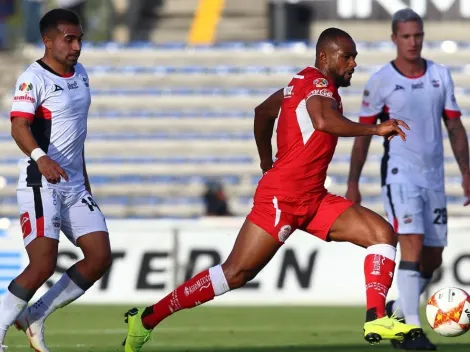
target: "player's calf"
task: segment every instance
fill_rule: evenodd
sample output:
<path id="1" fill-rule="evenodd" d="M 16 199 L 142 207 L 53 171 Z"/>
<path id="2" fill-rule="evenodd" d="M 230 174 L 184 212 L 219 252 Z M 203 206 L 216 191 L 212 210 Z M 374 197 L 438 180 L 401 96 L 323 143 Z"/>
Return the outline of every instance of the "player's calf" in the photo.
<path id="1" fill-rule="evenodd" d="M 88 255 L 84 257 L 84 259 L 77 263 L 77 269 L 86 279 L 88 281 L 94 282 L 100 279 L 110 268 L 112 263 L 112 259 L 111 252 L 107 252 L 103 253 L 96 253 L 92 255 Z"/>
<path id="2" fill-rule="evenodd" d="M 442 247 L 435 247 L 423 246 L 420 261 L 420 270 L 422 277 L 432 277 L 434 271 L 440 268 L 442 264 L 442 256 L 444 248 Z"/>
<path id="3" fill-rule="evenodd" d="M 229 288 L 232 290 L 240 288 L 246 285 L 246 283 L 254 279 L 259 272 L 256 270 L 244 269 L 238 265 L 225 262 L 222 266 L 223 272 L 224 275 Z"/>
<path id="4" fill-rule="evenodd" d="M 90 233 L 81 237 L 77 240 L 77 244 L 84 254 L 84 258 L 76 264 L 78 272 L 88 281 L 93 282 L 99 280 L 110 267 L 112 263 L 112 255 L 110 247 L 109 236 L 107 232 L 101 231 Z"/>
<path id="5" fill-rule="evenodd" d="M 36 292 L 54 273 L 57 259 L 58 244 L 57 240 L 45 237 L 41 237 L 35 239 L 25 247 L 29 258 L 29 263 L 20 275 L 14 280 L 17 284 L 25 289 Z"/>
<path id="6" fill-rule="evenodd" d="M 26 289 L 34 292 L 38 290 L 55 272 L 56 260 L 55 258 L 51 259 L 44 258 L 42 262 L 38 261 L 30 262 L 19 276 L 15 280 L 18 284 Z"/>

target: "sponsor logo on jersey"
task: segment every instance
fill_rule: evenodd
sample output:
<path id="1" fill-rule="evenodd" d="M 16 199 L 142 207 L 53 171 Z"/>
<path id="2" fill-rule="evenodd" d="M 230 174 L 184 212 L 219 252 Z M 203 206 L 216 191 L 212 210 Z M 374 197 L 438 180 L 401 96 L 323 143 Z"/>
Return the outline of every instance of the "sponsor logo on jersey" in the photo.
<path id="1" fill-rule="evenodd" d="M 371 106 L 370 105 L 370 103 L 365 101 L 362 101 L 362 106 L 367 107 Z"/>
<path id="2" fill-rule="evenodd" d="M 55 88 L 54 86 L 54 90 L 53 92 L 59 91 L 63 91 L 63 88 L 56 84 L 54 84 Z"/>
<path id="3" fill-rule="evenodd" d="M 374 254 L 373 263 L 373 269 L 370 275 L 379 276 L 381 275 L 381 267 L 384 265 L 385 259 L 386 258 L 381 255 L 377 254 Z"/>
<path id="4" fill-rule="evenodd" d="M 77 82 L 75 81 L 72 83 L 67 83 L 68 89 L 71 90 L 78 89 L 79 87 Z"/>
<path id="5" fill-rule="evenodd" d="M 440 81 L 438 80 L 432 80 L 432 83 L 433 87 L 437 88 L 440 87 Z"/>
<path id="6" fill-rule="evenodd" d="M 288 98 L 292 96 L 293 94 L 293 90 L 294 86 L 289 86 L 284 88 L 284 97 Z"/>
<path id="7" fill-rule="evenodd" d="M 318 78 L 314 80 L 313 83 L 317 88 L 326 88 L 328 85 L 328 81 L 324 78 Z"/>
<path id="8" fill-rule="evenodd" d="M 289 225 L 283 225 L 279 231 L 278 236 L 279 241 L 283 243 L 284 242 L 287 240 L 291 233 L 291 226 Z"/>
<path id="9" fill-rule="evenodd" d="M 404 224 L 408 224 L 412 223 L 413 219 L 411 215 L 409 214 L 405 214 L 403 218 L 403 220 Z"/>
<path id="10" fill-rule="evenodd" d="M 332 92 L 327 90 L 328 89 L 316 89 L 314 90 L 313 90 L 309 93 L 308 98 L 315 95 L 327 97 L 331 98 L 332 96 L 333 98 L 333 94 Z"/>
<path id="11" fill-rule="evenodd" d="M 88 78 L 84 77 L 82 79 L 86 87 L 89 87 Z"/>
<path id="12" fill-rule="evenodd" d="M 24 102 L 28 102 L 35 103 L 36 101 L 36 99 L 28 95 L 22 95 L 20 96 L 14 96 L 13 100 L 19 102 L 23 101 Z"/>
<path id="13" fill-rule="evenodd" d="M 189 296 L 197 290 L 201 291 L 204 289 L 209 288 L 211 284 L 210 275 L 207 275 L 198 280 L 192 285 L 188 287 L 188 286 L 185 287 L 184 292 L 185 296 Z"/>
<path id="14" fill-rule="evenodd" d="M 18 88 L 21 91 L 27 92 L 32 90 L 33 89 L 33 85 L 30 83 L 21 83 Z"/>
<path id="15" fill-rule="evenodd" d="M 55 215 L 56 216 L 53 216 L 51 220 L 54 228 L 55 228 L 59 229 L 61 225 L 61 220 L 59 216 Z"/>
<path id="16" fill-rule="evenodd" d="M 396 84 L 395 87 L 394 91 L 400 90 L 404 90 L 404 87 L 400 85 Z"/>
<path id="17" fill-rule="evenodd" d="M 29 213 L 27 212 L 25 212 L 20 215 L 20 222 L 23 235 L 23 238 L 27 237 L 32 231 L 32 230 Z"/>
<path id="18" fill-rule="evenodd" d="M 419 82 L 421 83 L 412 84 L 412 90 L 418 89 L 422 89 L 424 88 L 424 84 L 423 82 Z"/>

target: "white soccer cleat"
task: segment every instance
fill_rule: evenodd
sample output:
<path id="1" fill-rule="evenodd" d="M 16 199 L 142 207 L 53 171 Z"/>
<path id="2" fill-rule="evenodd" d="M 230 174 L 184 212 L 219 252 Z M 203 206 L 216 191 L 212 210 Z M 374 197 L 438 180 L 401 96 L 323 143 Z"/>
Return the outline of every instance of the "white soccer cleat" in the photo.
<path id="1" fill-rule="evenodd" d="M 48 348 L 46 347 L 44 339 L 44 320 L 42 319 L 35 320 L 34 317 L 29 316 L 29 309 L 26 309 L 18 318 L 15 323 L 16 329 L 24 331 L 30 342 L 30 347 L 37 352 L 50 352 Z"/>

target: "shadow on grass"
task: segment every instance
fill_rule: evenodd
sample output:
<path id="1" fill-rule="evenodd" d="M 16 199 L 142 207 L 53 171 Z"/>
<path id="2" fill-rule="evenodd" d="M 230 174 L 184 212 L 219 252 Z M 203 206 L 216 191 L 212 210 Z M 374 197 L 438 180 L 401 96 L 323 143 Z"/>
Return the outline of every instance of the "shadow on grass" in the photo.
<path id="1" fill-rule="evenodd" d="M 180 347 L 176 348 L 165 348 L 165 351 L 178 352 L 338 352 L 342 351 L 349 352 L 380 351 L 380 352 L 391 351 L 397 351 L 391 347 L 388 342 L 383 342 L 382 344 L 373 346 L 367 345 L 367 343 L 359 345 L 325 345 L 281 346 L 277 347 L 271 346 L 261 347 L 252 347 L 248 346 L 244 347 L 223 348 L 225 347 L 207 348 L 184 348 Z M 470 344 L 463 343 L 461 344 L 440 344 L 438 348 L 440 352 L 470 352 Z M 149 349 L 149 352 L 163 351 L 162 347 L 155 349 Z"/>

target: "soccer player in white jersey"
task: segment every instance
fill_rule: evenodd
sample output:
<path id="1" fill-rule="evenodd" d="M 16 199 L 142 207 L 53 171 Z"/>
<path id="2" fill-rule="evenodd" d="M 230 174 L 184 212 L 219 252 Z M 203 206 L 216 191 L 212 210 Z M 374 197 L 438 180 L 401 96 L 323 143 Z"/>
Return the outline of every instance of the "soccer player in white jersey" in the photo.
<path id="1" fill-rule="evenodd" d="M 3 343 L 7 329 L 13 324 L 26 333 L 34 350 L 41 352 L 49 351 L 44 342 L 44 321 L 49 314 L 79 298 L 107 271 L 111 263 L 110 242 L 105 218 L 92 197 L 85 165 L 84 146 L 87 130 L 87 117 L 91 99 L 87 73 L 81 64 L 77 62 L 81 51 L 82 31 L 79 19 L 74 12 L 56 8 L 43 16 L 39 26 L 45 48 L 45 55 L 27 68 L 17 81 L 11 115 L 12 135 L 19 147 L 28 156 L 22 161 L 17 196 L 24 242 L 29 259 L 29 264 L 22 273 L 11 282 L 0 306 L 0 347 Z M 54 272 L 57 256 L 60 231 L 83 252 L 84 258 L 70 267 L 62 276 L 38 301 L 28 308 L 27 304 L 36 292 Z"/>
<path id="2" fill-rule="evenodd" d="M 399 236 L 401 251 L 401 261 L 398 268 L 397 278 L 399 297 L 397 302 L 392 301 L 387 304 L 387 313 L 391 314 L 396 311 L 397 316 L 405 318 L 406 323 L 420 326 L 419 311 L 419 297 L 429 283 L 433 273 L 441 265 L 443 249 L 447 244 L 447 217 L 444 172 L 443 139 L 441 125 L 442 117 L 447 128 L 451 145 L 462 175 L 463 192 L 465 197 L 470 197 L 469 149 L 466 131 L 460 119 L 461 113 L 454 95 L 454 86 L 449 70 L 443 66 L 421 57 L 421 53 L 424 35 L 422 18 L 410 9 L 403 9 L 394 14 L 392 22 L 392 39 L 397 48 L 397 57 L 372 75 L 365 88 L 360 116 L 360 122 L 374 124 L 379 120 L 394 118 L 402 119 L 411 127 L 406 143 L 396 139 L 384 142 L 384 154 L 381 165 L 382 193 L 387 215 Z M 358 183 L 371 141 L 371 137 L 356 137 L 352 152 L 348 186 L 346 197 L 358 203 L 361 199 Z M 394 346 L 400 349 L 435 350 L 436 346 L 425 335 L 413 341 L 406 339 L 401 343 L 394 341 Z M 470 204 L 468 199 L 464 205 Z"/>

